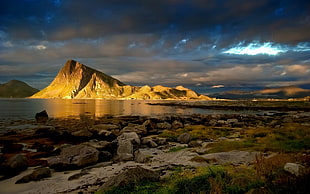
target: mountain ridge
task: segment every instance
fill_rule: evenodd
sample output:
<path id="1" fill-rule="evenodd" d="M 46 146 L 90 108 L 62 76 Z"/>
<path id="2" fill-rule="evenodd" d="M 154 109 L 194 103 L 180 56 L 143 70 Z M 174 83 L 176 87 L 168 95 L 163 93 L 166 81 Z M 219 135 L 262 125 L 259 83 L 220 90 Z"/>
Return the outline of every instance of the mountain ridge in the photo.
<path id="1" fill-rule="evenodd" d="M 68 60 L 58 73 L 50 85 L 32 96 L 30 98 L 66 98 L 70 99 L 75 98 L 79 99 L 84 98 L 120 99 L 195 99 L 212 100 L 209 97 L 198 94 L 194 91 L 180 86 L 173 88 L 161 86 L 160 85 L 152 87 L 147 85 L 143 87 L 126 85 L 126 84 L 108 75 L 73 60 Z"/>
<path id="2" fill-rule="evenodd" d="M 11 80 L 3 84 L 0 84 L 0 97 L 3 98 L 21 98 L 28 97 L 39 91 L 39 90 L 30 86 L 24 82 L 17 80 Z"/>
<path id="3" fill-rule="evenodd" d="M 251 99 L 255 98 L 260 99 L 279 99 L 300 98 L 304 98 L 308 96 L 310 96 L 310 90 L 308 89 L 304 89 L 297 86 L 291 85 L 292 86 L 287 86 L 272 88 L 265 88 L 260 90 L 250 91 L 232 90 L 213 94 L 213 96 L 216 96 L 217 98 L 232 99 Z"/>

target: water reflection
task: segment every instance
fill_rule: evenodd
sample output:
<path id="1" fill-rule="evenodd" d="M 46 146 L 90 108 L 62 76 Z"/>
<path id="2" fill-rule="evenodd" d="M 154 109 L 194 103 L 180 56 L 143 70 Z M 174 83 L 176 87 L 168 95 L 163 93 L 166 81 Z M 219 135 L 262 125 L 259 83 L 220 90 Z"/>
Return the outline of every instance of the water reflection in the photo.
<path id="1" fill-rule="evenodd" d="M 194 114 L 232 114 L 237 112 L 229 110 L 216 110 L 193 108 L 180 108 L 172 106 L 156 106 L 148 105 L 149 102 L 154 103 L 163 101 L 131 100 L 114 100 L 92 99 L 0 99 L 0 119 L 33 119 L 35 114 L 43 110 L 47 111 L 50 117 L 58 118 L 75 117 L 79 118 L 82 115 L 86 115 L 92 117 L 101 117 L 107 115 L 119 116 L 124 115 L 124 116 L 131 115 L 143 115 L 147 116 L 163 114 L 187 114 L 185 115 Z M 238 113 L 251 113 L 249 112 L 239 111 Z"/>
<path id="2" fill-rule="evenodd" d="M 148 101 L 141 100 L 112 100 L 90 99 L 49 99 L 44 101 L 45 108 L 51 117 L 76 117 L 82 115 L 87 115 L 93 117 L 101 117 L 107 115 L 112 115 L 116 116 L 123 115 L 150 115 L 168 113 L 185 114 L 187 110 L 183 109 L 178 109 L 174 107 L 162 106 L 155 106 L 147 105 Z"/>

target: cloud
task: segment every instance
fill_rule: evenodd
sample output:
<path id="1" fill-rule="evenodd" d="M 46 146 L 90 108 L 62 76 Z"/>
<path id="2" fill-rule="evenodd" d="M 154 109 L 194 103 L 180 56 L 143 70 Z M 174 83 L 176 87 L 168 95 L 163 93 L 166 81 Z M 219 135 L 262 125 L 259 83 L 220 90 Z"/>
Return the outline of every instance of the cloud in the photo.
<path id="1" fill-rule="evenodd" d="M 289 83 L 295 81 L 306 82 L 309 71 L 308 64 L 310 49 L 310 16 L 307 8 L 310 6 L 310 1 L 302 0 L 297 2 L 289 1 L 274 1 L 270 0 L 254 1 L 232 0 L 228 1 L 206 0 L 181 1 L 171 0 L 142 1 L 138 0 L 94 0 L 90 3 L 82 0 L 48 0 L 44 1 L 36 0 L 26 1 L 2 0 L 0 9 L 0 73 L 14 76 L 31 75 L 38 78 L 37 82 L 42 81 L 42 85 L 53 76 L 68 59 L 74 59 L 111 75 L 115 75 L 122 81 L 139 85 L 156 84 L 181 85 L 185 84 L 210 85 L 246 83 L 263 84 L 270 82 Z M 49 78 L 42 78 L 42 74 L 47 74 Z"/>
<path id="2" fill-rule="evenodd" d="M 291 65 L 285 66 L 285 69 L 286 75 L 297 76 L 301 76 L 310 75 L 310 64 L 304 64 L 302 65 L 298 64 L 294 64 L 296 65 Z"/>

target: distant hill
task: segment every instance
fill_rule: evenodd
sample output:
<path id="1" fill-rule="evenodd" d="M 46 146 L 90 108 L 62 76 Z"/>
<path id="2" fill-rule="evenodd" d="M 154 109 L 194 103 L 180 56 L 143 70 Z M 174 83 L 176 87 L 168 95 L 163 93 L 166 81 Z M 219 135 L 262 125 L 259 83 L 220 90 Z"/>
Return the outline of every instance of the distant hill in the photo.
<path id="1" fill-rule="evenodd" d="M 39 91 L 39 90 L 34 88 L 30 86 L 24 82 L 16 80 L 12 80 L 8 82 L 3 84 L 0 84 L 0 97 L 3 98 L 21 98 L 28 97 Z"/>
<path id="2" fill-rule="evenodd" d="M 272 88 L 268 88 L 260 90 L 254 91 L 241 91 L 237 90 L 233 91 L 228 91 L 214 94 L 212 95 L 218 97 L 216 98 L 233 99 L 255 99 L 253 98 L 260 99 L 279 99 L 300 98 L 304 98 L 308 96 L 310 96 L 310 90 L 297 87 L 298 86 L 286 86 L 284 87 Z"/>
<path id="3" fill-rule="evenodd" d="M 160 86 L 153 86 L 155 87 L 146 86 L 140 87 L 127 85 L 120 81 L 112 77 L 73 60 L 68 60 L 59 72 L 50 85 L 32 96 L 32 98 L 66 98 L 70 99 L 89 98 L 118 99 L 199 99 L 212 100 L 209 97 L 198 94 L 192 90 L 179 86 L 175 88 Z"/>

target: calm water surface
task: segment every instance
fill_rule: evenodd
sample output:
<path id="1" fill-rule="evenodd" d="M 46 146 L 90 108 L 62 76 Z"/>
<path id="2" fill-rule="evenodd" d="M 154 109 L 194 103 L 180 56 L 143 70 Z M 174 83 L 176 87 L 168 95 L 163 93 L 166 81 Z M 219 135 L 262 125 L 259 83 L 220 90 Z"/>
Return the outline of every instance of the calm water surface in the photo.
<path id="1" fill-rule="evenodd" d="M 211 110 L 195 108 L 182 108 L 170 106 L 154 106 L 146 104 L 150 102 L 155 103 L 164 101 L 131 100 L 115 100 L 93 99 L 23 99 L 25 98 L 17 99 L 10 99 L 0 99 L 0 119 L 33 119 L 36 113 L 46 109 L 50 117 L 57 118 L 78 117 L 81 115 L 86 115 L 94 117 L 101 117 L 107 115 L 119 116 L 138 115 L 147 115 L 145 116 L 164 114 L 183 114 L 187 115 L 192 114 L 217 114 L 230 113 L 225 110 Z"/>

